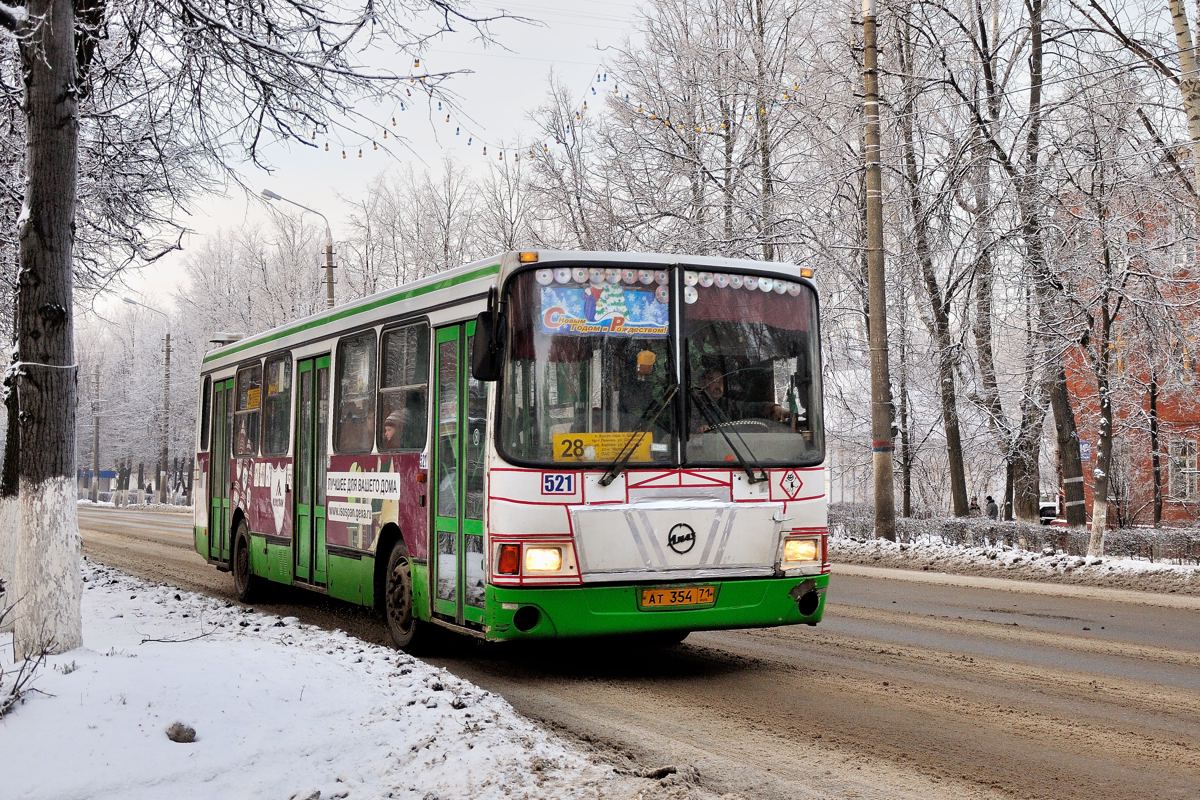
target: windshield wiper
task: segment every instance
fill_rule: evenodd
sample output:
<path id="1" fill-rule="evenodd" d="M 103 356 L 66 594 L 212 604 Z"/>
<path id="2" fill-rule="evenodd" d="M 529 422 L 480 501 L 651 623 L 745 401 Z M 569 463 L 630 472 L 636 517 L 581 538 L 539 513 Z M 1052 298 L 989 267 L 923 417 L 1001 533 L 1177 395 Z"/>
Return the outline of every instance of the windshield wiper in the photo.
<path id="1" fill-rule="evenodd" d="M 680 388 L 677 381 L 664 396 L 656 401 L 648 404 L 637 422 L 637 429 L 626 439 L 617 455 L 599 480 L 600 486 L 609 486 L 621 472 L 628 461 L 633 455 L 644 437 L 652 434 L 649 429 L 655 424 L 662 413 L 671 403 Z"/>
<path id="2" fill-rule="evenodd" d="M 729 423 L 733 422 L 712 399 L 699 388 L 693 385 L 690 389 L 690 398 L 705 418 L 710 427 L 710 431 L 715 430 L 720 433 L 744 470 L 750 484 L 767 480 L 768 476 L 739 431 L 732 431 L 745 449 L 746 455 L 735 445 L 727 430 Z M 758 473 L 753 472 L 757 469 Z"/>

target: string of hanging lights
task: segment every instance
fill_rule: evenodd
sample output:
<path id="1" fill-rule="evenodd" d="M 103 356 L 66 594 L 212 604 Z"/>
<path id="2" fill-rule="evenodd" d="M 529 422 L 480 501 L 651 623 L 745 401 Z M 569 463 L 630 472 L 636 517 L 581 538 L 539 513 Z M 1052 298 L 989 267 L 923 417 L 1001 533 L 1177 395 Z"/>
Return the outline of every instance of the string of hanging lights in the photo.
<path id="1" fill-rule="evenodd" d="M 399 125 L 397 116 L 409 110 L 412 105 L 413 87 L 423 92 L 437 105 L 433 110 L 444 126 L 453 125 L 455 138 L 468 150 L 478 150 L 483 157 L 493 157 L 500 161 L 509 159 L 519 162 L 522 156 L 532 159 L 550 152 L 550 141 L 526 145 L 504 145 L 487 139 L 476 126 L 466 123 L 465 114 L 459 117 L 449 103 L 441 99 L 434 100 L 433 89 L 426 84 L 428 74 L 410 76 L 405 96 L 397 101 L 390 116 L 390 126 L 367 120 L 379 133 L 375 136 L 360 136 L 351 144 L 339 140 L 333 148 L 328 138 L 324 143 L 325 152 L 341 153 L 343 161 L 355 155 L 361 159 L 369 146 L 371 152 L 383 150 L 390 152 L 386 143 L 390 138 L 398 138 L 394 131 Z M 621 92 L 615 79 L 610 82 L 607 69 L 598 64 L 590 78 L 588 89 L 582 93 L 567 124 L 570 128 L 583 123 L 590 109 L 588 98 L 604 96 L 616 100 L 626 111 L 656 125 L 681 130 L 691 127 L 696 134 L 716 135 L 728 130 L 732 120 L 679 122 L 671 117 L 648 108 L 645 103 L 631 99 L 629 92 Z M 771 99 L 768 105 L 756 105 L 757 116 L 765 116 L 780 105 L 794 103 L 801 88 L 802 82 L 794 82 Z M 734 115 L 739 121 L 749 119 L 753 113 L 744 106 L 740 114 Z M 422 69 L 422 59 L 414 58 L 413 71 Z M 562 137 L 555 137 L 554 144 L 561 147 L 565 144 Z"/>

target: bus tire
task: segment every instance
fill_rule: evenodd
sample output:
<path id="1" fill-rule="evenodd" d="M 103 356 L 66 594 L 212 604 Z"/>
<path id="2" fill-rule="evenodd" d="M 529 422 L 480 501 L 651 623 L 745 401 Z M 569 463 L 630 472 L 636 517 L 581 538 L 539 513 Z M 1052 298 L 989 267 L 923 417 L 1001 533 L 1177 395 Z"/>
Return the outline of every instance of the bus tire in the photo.
<path id="1" fill-rule="evenodd" d="M 251 603 L 259 596 L 261 585 L 261 579 L 252 573 L 250 555 L 250 542 L 247 525 L 244 520 L 240 520 L 234 536 L 234 547 L 232 555 L 231 571 L 233 576 L 235 594 L 238 600 L 244 603 Z"/>
<path id="2" fill-rule="evenodd" d="M 414 601 L 411 562 L 402 544 L 398 542 L 389 552 L 384 582 L 383 612 L 390 637 L 397 648 L 410 653 L 429 637 L 421 621 L 416 618 Z"/>

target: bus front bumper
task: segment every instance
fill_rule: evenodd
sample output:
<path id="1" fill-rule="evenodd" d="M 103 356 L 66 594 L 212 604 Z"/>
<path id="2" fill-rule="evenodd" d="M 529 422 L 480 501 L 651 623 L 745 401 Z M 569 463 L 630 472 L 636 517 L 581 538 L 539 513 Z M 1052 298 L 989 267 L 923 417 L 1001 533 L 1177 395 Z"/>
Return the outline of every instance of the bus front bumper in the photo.
<path id="1" fill-rule="evenodd" d="M 823 616 L 829 574 L 794 577 L 659 584 L 594 585 L 578 587 L 512 588 L 488 586 L 486 638 L 490 640 L 508 640 L 646 633 L 658 631 L 690 631 L 762 627 L 796 624 L 817 624 Z M 651 610 L 642 606 L 644 589 L 680 590 L 702 586 L 715 588 L 715 600 L 702 606 L 663 607 Z"/>

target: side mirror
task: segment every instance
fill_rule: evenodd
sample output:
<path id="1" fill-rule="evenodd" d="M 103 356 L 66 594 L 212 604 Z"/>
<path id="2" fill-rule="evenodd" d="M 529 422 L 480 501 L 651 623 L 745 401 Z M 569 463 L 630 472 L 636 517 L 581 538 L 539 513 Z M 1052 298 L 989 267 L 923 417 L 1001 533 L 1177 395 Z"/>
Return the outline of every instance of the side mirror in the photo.
<path id="1" fill-rule="evenodd" d="M 500 376 L 503 359 L 503 332 L 502 317 L 494 311 L 489 310 L 479 313 L 476 319 L 471 356 L 471 374 L 475 379 L 486 382 L 496 381 Z"/>

